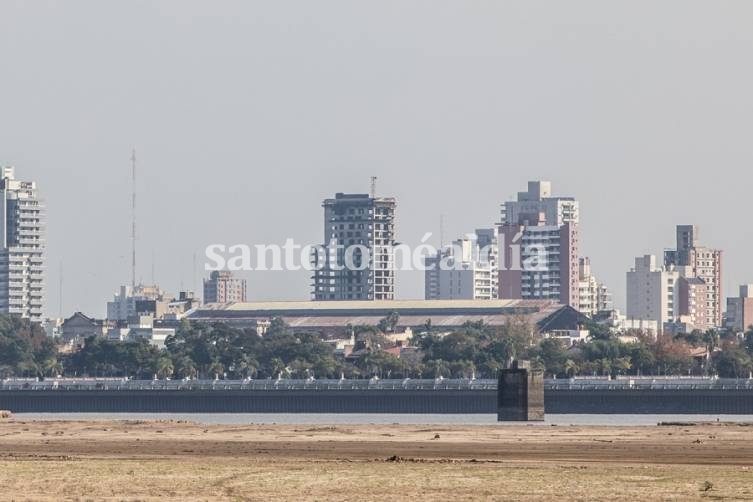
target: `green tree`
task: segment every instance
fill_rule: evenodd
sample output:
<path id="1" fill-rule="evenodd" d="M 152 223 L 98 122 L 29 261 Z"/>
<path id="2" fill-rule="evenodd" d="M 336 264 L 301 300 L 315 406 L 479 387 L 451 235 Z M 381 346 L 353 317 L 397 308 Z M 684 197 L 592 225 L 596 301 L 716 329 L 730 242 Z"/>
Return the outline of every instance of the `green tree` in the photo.
<path id="1" fill-rule="evenodd" d="M 173 374 L 175 369 L 172 361 L 169 357 L 163 356 L 158 359 L 156 366 L 156 372 L 157 378 L 162 379 L 170 378 Z"/>
<path id="2" fill-rule="evenodd" d="M 750 355 L 741 347 L 731 347 L 714 354 L 713 360 L 713 364 L 719 376 L 723 378 L 748 378 L 753 370 L 753 362 Z"/>
<path id="3" fill-rule="evenodd" d="M 198 371 L 195 364 L 191 358 L 187 356 L 184 356 L 177 360 L 176 371 L 179 377 L 184 378 L 193 379 L 197 377 Z"/>
<path id="4" fill-rule="evenodd" d="M 400 318 L 399 313 L 394 311 L 384 318 L 380 320 L 377 326 L 380 331 L 384 333 L 390 332 L 394 332 L 399 323 Z"/>
<path id="5" fill-rule="evenodd" d="M 448 377 L 451 375 L 451 371 L 450 366 L 447 362 L 440 359 L 432 360 L 425 363 L 425 369 L 427 376 L 432 377 L 430 378 Z"/>
<path id="6" fill-rule="evenodd" d="M 280 376 L 285 370 L 286 366 L 283 360 L 278 357 L 273 357 L 270 361 L 269 365 L 271 370 L 272 375 L 276 376 Z"/>
<path id="7" fill-rule="evenodd" d="M 222 363 L 217 361 L 209 365 L 207 372 L 210 377 L 214 379 L 220 379 L 224 374 L 225 368 Z"/>
<path id="8" fill-rule="evenodd" d="M 565 363 L 568 359 L 568 352 L 561 340 L 554 338 L 548 338 L 541 341 L 537 349 L 532 352 L 532 356 L 540 358 L 546 373 L 552 376 L 562 375 L 566 374 Z"/>
<path id="9" fill-rule="evenodd" d="M 563 365 L 565 373 L 568 377 L 573 377 L 577 375 L 580 369 L 580 365 L 572 359 L 567 359 Z"/>
<path id="10" fill-rule="evenodd" d="M 749 355 L 753 356 L 753 325 L 750 325 L 745 333 L 743 340 L 744 340 L 743 344 L 745 349 Z"/>

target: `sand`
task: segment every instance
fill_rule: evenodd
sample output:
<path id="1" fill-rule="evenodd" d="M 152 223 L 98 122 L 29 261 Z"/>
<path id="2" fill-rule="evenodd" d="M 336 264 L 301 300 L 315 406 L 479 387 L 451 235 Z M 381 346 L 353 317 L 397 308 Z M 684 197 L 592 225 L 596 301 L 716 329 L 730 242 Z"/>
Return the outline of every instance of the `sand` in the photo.
<path id="1" fill-rule="evenodd" d="M 323 426 L 267 425 L 229 426 L 167 421 L 25 421 L 13 419 L 0 421 L 0 498 L 4 500 L 349 500 L 442 500 L 671 500 L 722 499 L 753 500 L 753 425 L 711 424 L 654 427 L 536 426 L 416 426 L 394 425 Z"/>

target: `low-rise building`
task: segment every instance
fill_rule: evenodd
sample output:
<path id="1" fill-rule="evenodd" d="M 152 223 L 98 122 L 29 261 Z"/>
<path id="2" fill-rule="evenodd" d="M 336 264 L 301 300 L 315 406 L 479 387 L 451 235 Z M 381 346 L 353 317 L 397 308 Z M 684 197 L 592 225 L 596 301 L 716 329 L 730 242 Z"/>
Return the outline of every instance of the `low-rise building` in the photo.
<path id="1" fill-rule="evenodd" d="M 190 291 L 180 291 L 178 297 L 170 301 L 167 306 L 167 312 L 160 318 L 163 320 L 168 320 L 179 321 L 189 312 L 201 306 L 201 300 Z"/>
<path id="2" fill-rule="evenodd" d="M 126 341 L 134 341 L 140 339 L 146 339 L 153 345 L 160 349 L 165 347 L 165 342 L 168 337 L 175 335 L 176 329 L 169 327 L 158 327 L 154 325 L 154 317 L 147 315 L 141 316 L 133 316 L 125 326 L 121 325 L 110 328 L 107 333 L 109 339 L 123 342 Z"/>
<path id="3" fill-rule="evenodd" d="M 552 330 L 544 334 L 544 338 L 550 338 L 559 340 L 563 342 L 565 346 L 569 347 L 588 340 L 590 336 L 589 330 L 581 329 L 574 329 L 572 330 Z"/>
<path id="4" fill-rule="evenodd" d="M 59 330 L 61 339 L 66 343 L 75 343 L 86 339 L 93 336 L 105 336 L 109 327 L 107 322 L 103 320 L 98 320 L 90 317 L 80 312 L 76 312 L 62 323 Z"/>
<path id="5" fill-rule="evenodd" d="M 663 327 L 662 334 L 673 336 L 680 334 L 687 334 L 700 329 L 692 322 L 691 316 L 683 315 L 672 321 L 666 322 Z"/>
<path id="6" fill-rule="evenodd" d="M 413 337 L 413 330 L 409 327 L 405 327 L 402 332 L 390 333 L 385 333 L 383 336 L 392 343 L 398 346 L 407 346 L 411 341 Z"/>
<path id="7" fill-rule="evenodd" d="M 126 321 L 130 318 L 137 315 L 151 315 L 158 319 L 164 316 L 168 311 L 170 302 L 169 296 L 156 285 L 138 285 L 135 287 L 125 286 L 121 286 L 120 290 L 114 297 L 112 301 L 107 303 L 107 319 L 111 321 Z"/>
<path id="8" fill-rule="evenodd" d="M 636 333 L 636 332 L 645 334 L 655 338 L 660 331 L 660 328 L 657 322 L 653 320 L 629 319 L 618 310 L 614 310 L 601 312 L 593 318 L 594 322 L 608 328 L 612 333 L 617 334 Z"/>
<path id="9" fill-rule="evenodd" d="M 350 338 L 342 338 L 328 339 L 323 341 L 334 348 L 334 356 L 345 357 L 350 356 L 353 351 L 356 344 L 356 340 L 355 336 L 352 331 Z"/>
<path id="10" fill-rule="evenodd" d="M 47 318 L 42 324 L 43 329 L 44 329 L 47 336 L 51 338 L 57 338 L 61 336 L 60 329 L 65 319 L 59 318 Z"/>

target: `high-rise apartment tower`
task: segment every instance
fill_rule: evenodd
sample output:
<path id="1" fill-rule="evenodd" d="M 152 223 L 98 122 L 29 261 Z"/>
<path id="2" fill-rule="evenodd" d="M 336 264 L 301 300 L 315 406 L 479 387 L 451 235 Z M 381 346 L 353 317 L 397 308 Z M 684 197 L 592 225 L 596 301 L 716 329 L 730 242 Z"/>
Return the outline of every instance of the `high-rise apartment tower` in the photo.
<path id="1" fill-rule="evenodd" d="M 319 301 L 338 300 L 395 300 L 395 230 L 396 200 L 392 198 L 382 198 L 367 194 L 351 194 L 337 193 L 333 199 L 327 199 L 323 202 L 324 214 L 324 246 L 327 250 L 326 256 L 316 256 L 322 266 L 314 273 L 312 298 Z"/>
<path id="2" fill-rule="evenodd" d="M 0 184 L 0 243 L 0 313 L 13 314 L 38 322 L 42 321 L 44 306 L 44 207 L 39 198 L 35 182 L 16 180 L 13 167 L 4 167 Z"/>

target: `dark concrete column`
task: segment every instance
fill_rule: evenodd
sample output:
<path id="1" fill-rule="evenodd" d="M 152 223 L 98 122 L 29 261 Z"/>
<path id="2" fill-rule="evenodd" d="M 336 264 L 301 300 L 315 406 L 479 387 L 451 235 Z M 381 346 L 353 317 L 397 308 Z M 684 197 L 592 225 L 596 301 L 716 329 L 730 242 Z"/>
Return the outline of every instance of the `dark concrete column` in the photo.
<path id="1" fill-rule="evenodd" d="M 529 363 L 525 361 L 515 361 L 511 369 L 500 370 L 498 386 L 498 421 L 543 421 L 545 417 L 544 404 L 544 385 L 543 372 L 532 370 Z"/>

